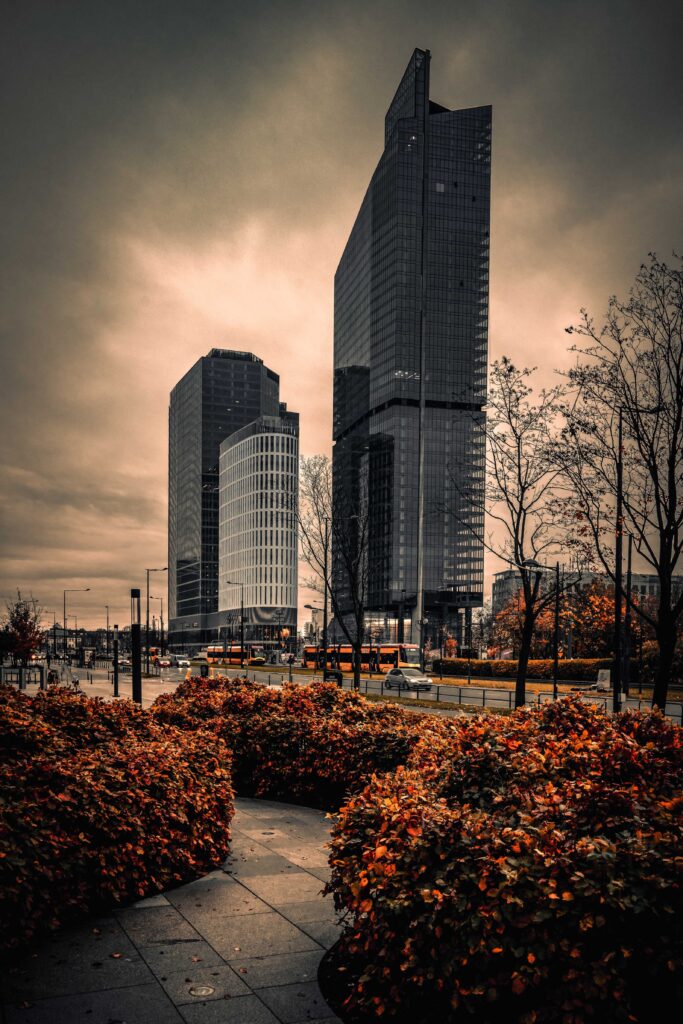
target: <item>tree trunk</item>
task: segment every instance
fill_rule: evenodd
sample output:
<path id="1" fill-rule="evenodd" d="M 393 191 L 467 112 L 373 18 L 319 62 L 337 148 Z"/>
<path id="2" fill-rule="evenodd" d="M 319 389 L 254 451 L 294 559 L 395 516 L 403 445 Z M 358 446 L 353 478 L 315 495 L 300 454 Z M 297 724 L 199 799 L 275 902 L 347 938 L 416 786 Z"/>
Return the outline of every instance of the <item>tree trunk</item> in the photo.
<path id="1" fill-rule="evenodd" d="M 674 625 L 660 621 L 657 631 L 657 637 L 659 649 L 659 655 L 653 691 L 652 706 L 665 711 L 668 689 L 671 679 L 676 647 L 676 631 Z"/>
<path id="2" fill-rule="evenodd" d="M 525 685 L 534 627 L 534 618 L 532 613 L 527 609 L 525 611 L 521 639 L 515 690 L 515 708 L 524 707 L 526 700 L 526 696 Z"/>

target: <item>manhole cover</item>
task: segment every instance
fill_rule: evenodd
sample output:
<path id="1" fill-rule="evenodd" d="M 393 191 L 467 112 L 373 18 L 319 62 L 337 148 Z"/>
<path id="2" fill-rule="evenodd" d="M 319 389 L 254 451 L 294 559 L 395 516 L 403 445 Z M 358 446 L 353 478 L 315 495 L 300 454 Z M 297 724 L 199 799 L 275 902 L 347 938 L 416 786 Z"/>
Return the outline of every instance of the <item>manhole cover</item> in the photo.
<path id="1" fill-rule="evenodd" d="M 194 986 L 189 989 L 189 994 L 195 997 L 205 997 L 213 994 L 216 990 L 212 987 L 207 985 L 197 985 L 199 986 Z"/>

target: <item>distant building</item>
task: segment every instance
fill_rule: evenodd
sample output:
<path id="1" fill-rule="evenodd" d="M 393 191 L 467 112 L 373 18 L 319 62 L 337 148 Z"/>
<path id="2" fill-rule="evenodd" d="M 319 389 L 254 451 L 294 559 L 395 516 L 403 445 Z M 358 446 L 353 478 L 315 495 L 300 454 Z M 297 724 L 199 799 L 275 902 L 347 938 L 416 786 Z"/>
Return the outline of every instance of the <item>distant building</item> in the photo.
<path id="1" fill-rule="evenodd" d="M 299 434 L 299 416 L 280 404 L 280 416 L 263 416 L 227 437 L 220 446 L 219 537 L 219 591 L 218 604 L 224 638 L 239 639 L 239 616 L 243 599 L 245 622 L 245 639 L 275 645 L 286 639 L 295 644 L 297 633 L 297 525 Z"/>
<path id="2" fill-rule="evenodd" d="M 414 50 L 385 118 L 384 150 L 370 182 L 335 275 L 333 464 L 335 497 L 341 493 L 350 510 L 341 516 L 351 521 L 361 509 L 368 522 L 366 624 L 388 638 L 419 641 L 419 619 L 425 620 L 424 638 L 436 645 L 444 627 L 462 639 L 465 621 L 483 600 L 483 514 L 480 510 L 484 484 L 484 432 L 487 373 L 491 147 L 491 106 L 452 111 L 430 99 L 429 51 Z M 333 530 L 334 587 L 343 612 L 352 606 L 336 550 L 338 534 Z"/>
<path id="3" fill-rule="evenodd" d="M 509 601 L 517 596 L 521 588 L 520 573 L 515 569 L 508 569 L 494 575 L 492 591 L 492 615 L 497 615 Z M 657 574 L 640 573 L 634 572 L 632 576 L 632 593 L 641 597 L 658 597 L 660 592 L 660 583 Z M 613 587 L 613 582 L 607 574 L 581 570 L 580 578 L 572 589 L 577 590 L 586 590 L 595 583 L 602 583 L 606 588 Z M 552 571 L 544 570 L 542 578 L 542 588 L 552 590 L 554 586 L 554 575 Z M 679 593 L 683 588 L 683 577 L 674 577 L 674 590 Z M 624 571 L 623 586 L 626 587 L 626 575 Z"/>
<path id="4" fill-rule="evenodd" d="M 216 638 L 219 627 L 225 624 L 225 616 L 220 614 L 218 604 L 219 522 L 219 454 L 222 441 L 236 431 L 263 416 L 277 417 L 279 413 L 279 377 L 252 353 L 213 348 L 188 371 L 171 392 L 169 414 L 169 557 L 169 645 L 198 646 Z"/>

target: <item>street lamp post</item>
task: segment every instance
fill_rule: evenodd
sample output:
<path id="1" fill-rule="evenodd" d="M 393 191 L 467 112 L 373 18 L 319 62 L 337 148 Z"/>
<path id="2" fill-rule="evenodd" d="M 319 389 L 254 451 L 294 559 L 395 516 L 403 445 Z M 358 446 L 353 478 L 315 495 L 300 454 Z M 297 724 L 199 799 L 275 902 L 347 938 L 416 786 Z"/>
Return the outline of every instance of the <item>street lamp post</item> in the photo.
<path id="1" fill-rule="evenodd" d="M 141 642 L 140 637 L 141 630 L 140 621 L 140 592 L 139 588 L 132 588 L 131 593 L 131 660 L 132 694 L 133 701 L 141 705 L 142 700 Z"/>
<path id="2" fill-rule="evenodd" d="M 329 588 L 328 575 L 328 571 L 329 527 L 330 523 L 329 518 L 325 517 L 325 524 L 324 547 L 324 591 L 323 614 L 322 647 L 323 645 L 323 671 L 327 671 L 328 626 L 328 592 Z"/>
<path id="3" fill-rule="evenodd" d="M 114 624 L 113 645 L 113 681 L 114 697 L 119 697 L 119 660 L 118 656 L 119 650 L 119 635 L 118 624 Z"/>
<path id="4" fill-rule="evenodd" d="M 166 572 L 168 567 L 161 568 L 146 568 L 146 616 L 145 639 L 146 648 L 145 657 L 145 674 L 149 675 L 149 616 L 150 610 L 149 603 L 150 599 L 149 588 L 149 577 L 151 572 Z"/>
<path id="5" fill-rule="evenodd" d="M 618 422 L 618 442 L 616 492 L 616 514 L 615 563 L 615 599 L 614 622 L 614 659 L 613 682 L 613 713 L 620 712 L 621 696 L 622 641 L 621 630 L 623 536 L 623 410 L 620 406 Z"/>
<path id="6" fill-rule="evenodd" d="M 64 638 L 63 651 L 65 659 L 67 655 L 67 611 L 66 594 L 72 592 L 90 592 L 89 586 L 84 588 L 67 588 L 63 590 L 63 612 Z"/>
<path id="7" fill-rule="evenodd" d="M 558 698 L 559 649 L 559 630 L 560 608 L 560 566 L 558 561 L 555 570 L 556 577 L 555 598 L 554 629 L 554 653 L 553 676 L 553 698 L 555 702 Z"/>
<path id="8" fill-rule="evenodd" d="M 624 696 L 628 698 L 630 685 L 630 665 L 632 632 L 631 601 L 632 577 L 632 547 L 633 537 L 630 533 L 628 537 L 627 562 L 626 591 L 626 602 L 624 624 L 623 666 L 622 679 Z"/>
<path id="9" fill-rule="evenodd" d="M 240 667 L 244 669 L 244 582 L 232 581 L 224 581 L 229 585 L 236 585 L 240 587 Z"/>
<path id="10" fill-rule="evenodd" d="M 109 605 L 105 605 L 106 613 L 106 654 L 107 658 L 109 657 L 110 645 L 109 615 Z"/>

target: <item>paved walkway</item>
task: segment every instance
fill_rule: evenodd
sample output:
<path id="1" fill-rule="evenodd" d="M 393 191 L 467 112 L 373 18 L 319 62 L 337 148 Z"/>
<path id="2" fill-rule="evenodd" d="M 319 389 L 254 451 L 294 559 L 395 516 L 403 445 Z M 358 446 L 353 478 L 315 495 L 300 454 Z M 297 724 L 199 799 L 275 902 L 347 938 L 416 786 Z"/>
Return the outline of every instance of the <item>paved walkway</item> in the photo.
<path id="1" fill-rule="evenodd" d="M 197 881 L 56 934 L 4 977 L 2 999 L 4 1024 L 250 1024 L 300 1024 L 311 1021 L 327 1024 L 337 1021 L 317 988 L 317 968 L 324 951 L 335 942 L 339 928 L 330 896 L 323 898 L 319 892 L 328 876 L 327 859 L 323 846 L 330 834 L 323 812 L 279 803 L 239 799 L 233 826 L 232 854 L 222 868 Z"/>

